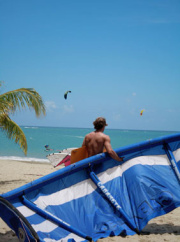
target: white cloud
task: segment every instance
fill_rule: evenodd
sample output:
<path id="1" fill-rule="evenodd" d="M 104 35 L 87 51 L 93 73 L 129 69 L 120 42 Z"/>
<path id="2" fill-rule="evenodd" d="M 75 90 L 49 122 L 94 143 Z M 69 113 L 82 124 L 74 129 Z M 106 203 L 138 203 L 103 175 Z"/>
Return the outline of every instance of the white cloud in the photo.
<path id="1" fill-rule="evenodd" d="M 57 107 L 54 101 L 46 101 L 45 104 L 47 111 L 54 111 L 52 110 L 57 109 Z"/>
<path id="2" fill-rule="evenodd" d="M 120 114 L 113 114 L 113 117 L 112 117 L 114 121 L 119 121 L 121 117 Z"/>
<path id="3" fill-rule="evenodd" d="M 126 103 L 130 104 L 132 101 L 130 98 L 126 98 Z"/>
<path id="4" fill-rule="evenodd" d="M 136 96 L 136 93 L 134 92 L 131 94 L 134 96 Z"/>
<path id="5" fill-rule="evenodd" d="M 64 113 L 73 113 L 74 112 L 74 108 L 73 105 L 69 105 L 68 107 L 68 105 L 64 105 L 63 108 Z"/>

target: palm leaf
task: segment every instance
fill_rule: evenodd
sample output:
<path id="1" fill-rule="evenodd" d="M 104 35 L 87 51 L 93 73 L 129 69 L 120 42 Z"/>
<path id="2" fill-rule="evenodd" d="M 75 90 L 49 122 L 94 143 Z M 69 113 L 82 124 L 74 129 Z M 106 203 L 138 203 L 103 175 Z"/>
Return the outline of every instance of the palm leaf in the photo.
<path id="1" fill-rule="evenodd" d="M 45 115 L 46 111 L 45 106 L 41 97 L 33 88 L 21 88 L 15 90 L 4 93 L 0 95 L 0 125 L 2 129 L 6 132 L 8 138 L 10 139 L 14 139 L 15 142 L 19 144 L 24 153 L 27 154 L 27 143 L 25 135 L 21 128 L 13 121 L 10 118 L 8 114 L 13 113 L 17 110 L 24 109 L 27 107 L 31 109 L 34 109 L 36 115 L 38 118 L 41 114 Z M 0 80 L 0 87 L 2 86 L 2 82 Z"/>
<path id="2" fill-rule="evenodd" d="M 45 106 L 41 97 L 34 89 L 30 88 L 21 88 L 19 89 L 18 89 L 4 93 L 0 95 L 0 101 L 6 109 L 7 110 L 9 110 L 9 112 L 14 112 L 18 109 L 29 107 L 30 109 L 34 109 L 37 117 L 38 117 L 42 114 L 45 114 L 46 113 Z"/>
<path id="3" fill-rule="evenodd" d="M 27 143 L 25 135 L 21 128 L 13 121 L 10 118 L 7 114 L 8 113 L 1 113 L 0 118 L 0 123 L 2 130 L 4 130 L 6 134 L 9 139 L 13 139 L 17 144 L 18 142 L 21 148 L 25 154 L 26 156 L 27 152 Z"/>

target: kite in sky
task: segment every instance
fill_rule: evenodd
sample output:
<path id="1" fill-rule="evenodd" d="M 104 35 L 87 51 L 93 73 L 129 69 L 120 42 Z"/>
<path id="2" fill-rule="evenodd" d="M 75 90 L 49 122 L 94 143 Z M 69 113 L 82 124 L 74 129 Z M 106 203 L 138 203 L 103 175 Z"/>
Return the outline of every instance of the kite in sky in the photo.
<path id="1" fill-rule="evenodd" d="M 140 114 L 142 117 L 142 115 L 144 111 L 144 110 L 145 109 L 141 110 Z"/>
<path id="2" fill-rule="evenodd" d="M 70 91 L 68 91 L 64 93 L 64 98 L 67 99 L 67 94 L 72 92 Z"/>

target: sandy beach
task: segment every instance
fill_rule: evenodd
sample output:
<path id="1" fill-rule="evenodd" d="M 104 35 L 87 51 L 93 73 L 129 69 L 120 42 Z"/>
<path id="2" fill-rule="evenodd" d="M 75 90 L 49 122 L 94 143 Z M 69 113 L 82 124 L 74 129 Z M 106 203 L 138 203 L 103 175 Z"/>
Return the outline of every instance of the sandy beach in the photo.
<path id="1" fill-rule="evenodd" d="M 0 194 L 4 193 L 21 186 L 38 178 L 45 175 L 62 168 L 62 167 L 55 168 L 51 165 L 47 163 L 42 163 L 28 162 L 5 160 L 0 160 Z M 141 235 L 137 235 L 124 237 L 119 236 L 102 239 L 98 240 L 100 242 L 110 242 L 127 241 L 132 242 L 130 241 L 137 242 L 156 242 L 156 241 L 160 242 L 167 241 L 176 242 L 180 241 L 180 208 L 178 208 L 168 214 L 164 215 L 165 216 L 158 217 L 150 221 L 148 225 L 144 228 Z M 0 219 L 0 242 L 15 242 L 19 241 L 13 231 Z"/>

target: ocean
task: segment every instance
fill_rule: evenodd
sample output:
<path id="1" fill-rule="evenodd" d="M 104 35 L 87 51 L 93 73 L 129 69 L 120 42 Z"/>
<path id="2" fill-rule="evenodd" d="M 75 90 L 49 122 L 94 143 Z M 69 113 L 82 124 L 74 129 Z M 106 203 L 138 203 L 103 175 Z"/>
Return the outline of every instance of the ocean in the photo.
<path id="1" fill-rule="evenodd" d="M 51 127 L 35 127 L 26 126 L 21 127 L 26 136 L 28 147 L 27 155 L 26 157 L 18 145 L 13 140 L 9 140 L 6 136 L 4 132 L 1 131 L 0 140 L 0 159 L 5 159 L 29 161 L 40 162 L 48 162 L 48 159 L 46 157 L 48 154 L 58 152 L 64 149 L 74 147 L 80 147 L 82 144 L 85 135 L 94 130 L 87 128 L 73 128 Z M 106 129 L 104 133 L 110 136 L 113 149 L 143 141 L 167 135 L 173 134 L 178 132 L 168 131 L 160 131 L 132 130 L 110 129 Z M 45 145 L 49 145 L 50 151 L 46 151 Z"/>

